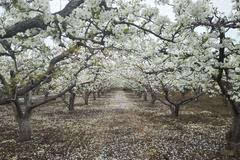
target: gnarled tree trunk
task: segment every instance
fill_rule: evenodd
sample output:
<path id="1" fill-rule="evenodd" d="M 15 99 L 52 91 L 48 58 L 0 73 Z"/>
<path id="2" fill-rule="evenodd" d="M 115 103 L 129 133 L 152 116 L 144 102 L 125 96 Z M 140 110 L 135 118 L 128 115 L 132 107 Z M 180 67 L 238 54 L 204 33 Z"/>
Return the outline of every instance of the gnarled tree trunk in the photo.
<path id="1" fill-rule="evenodd" d="M 75 94 L 72 90 L 68 91 L 70 92 L 69 102 L 69 106 L 68 109 L 69 107 L 69 112 L 73 112 L 75 110 L 74 107 L 75 102 L 76 92 Z"/>
<path id="2" fill-rule="evenodd" d="M 31 115 L 31 114 L 30 110 L 28 113 L 28 109 L 32 104 L 32 91 L 30 91 L 24 95 L 24 106 L 22 106 L 19 104 L 18 97 L 17 100 L 15 102 L 15 117 L 18 124 L 19 130 L 19 141 L 22 141 L 20 142 L 31 140 L 32 132 L 30 119 Z M 22 111 L 25 110 L 25 112 Z"/>

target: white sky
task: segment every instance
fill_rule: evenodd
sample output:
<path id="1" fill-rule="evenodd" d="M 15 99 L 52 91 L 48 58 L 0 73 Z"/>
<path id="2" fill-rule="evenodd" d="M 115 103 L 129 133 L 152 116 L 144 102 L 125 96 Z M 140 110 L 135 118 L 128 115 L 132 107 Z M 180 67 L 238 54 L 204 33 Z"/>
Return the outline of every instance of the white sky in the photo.
<path id="1" fill-rule="evenodd" d="M 62 9 L 68 2 L 68 0 L 53 0 L 49 2 L 50 4 L 51 13 L 52 12 L 56 12 Z"/>
<path id="2" fill-rule="evenodd" d="M 214 7 L 215 5 L 220 11 L 225 13 L 226 15 L 230 15 L 232 10 L 232 4 L 231 0 L 213 0 Z"/>

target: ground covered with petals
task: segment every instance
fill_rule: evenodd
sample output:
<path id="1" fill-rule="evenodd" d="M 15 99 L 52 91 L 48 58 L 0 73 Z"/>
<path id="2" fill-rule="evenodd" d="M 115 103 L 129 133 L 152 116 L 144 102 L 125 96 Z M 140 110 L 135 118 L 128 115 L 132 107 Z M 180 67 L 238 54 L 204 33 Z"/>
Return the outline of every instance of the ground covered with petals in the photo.
<path id="1" fill-rule="evenodd" d="M 69 114 L 64 106 L 60 101 L 36 110 L 32 118 L 33 137 L 31 141 L 21 143 L 17 141 L 18 133 L 17 126 L 14 120 L 10 106 L 0 109 L 0 160 L 29 160 L 33 159 L 44 160 L 76 160 L 80 159 L 87 160 L 158 160 L 201 160 L 199 159 L 208 160 L 236 160 L 239 158 L 227 156 L 222 154 L 225 147 L 225 134 L 231 122 L 230 115 L 225 109 L 218 109 L 214 110 L 215 105 L 220 101 L 201 100 L 206 103 L 196 102 L 184 108 L 180 113 L 179 118 L 172 118 L 169 114 L 169 109 L 158 103 L 153 106 L 136 97 L 133 93 L 121 91 L 114 91 L 99 98 L 95 101 L 91 100 L 88 106 L 82 104 L 81 98 L 77 99 L 75 113 Z"/>

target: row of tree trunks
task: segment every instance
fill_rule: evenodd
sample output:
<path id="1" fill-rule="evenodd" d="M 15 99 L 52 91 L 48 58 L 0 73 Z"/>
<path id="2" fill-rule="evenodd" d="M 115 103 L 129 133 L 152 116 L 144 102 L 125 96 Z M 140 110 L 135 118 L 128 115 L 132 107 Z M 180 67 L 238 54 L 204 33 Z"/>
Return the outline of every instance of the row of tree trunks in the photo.
<path id="1" fill-rule="evenodd" d="M 170 103 L 165 105 L 169 106 L 172 117 L 176 117 L 175 118 L 179 116 L 180 108 L 181 105 Z M 157 99 L 157 95 L 153 92 L 150 92 L 151 99 L 150 103 L 153 105 L 154 105 Z M 147 98 L 147 92 L 140 92 L 142 93 L 137 92 L 137 94 L 136 92 L 137 96 L 141 94 L 142 95 L 143 93 L 143 97 L 144 101 L 145 101 L 149 100 Z"/>
<path id="2" fill-rule="evenodd" d="M 66 100 L 65 102 L 68 107 L 70 113 L 74 111 L 75 110 L 74 107 L 76 97 L 76 93 L 72 90 L 69 91 L 70 94 L 68 102 Z M 84 103 L 86 105 L 90 104 L 89 103 L 89 99 L 91 92 L 93 95 L 93 100 L 96 100 L 97 96 L 99 99 L 102 93 L 103 95 L 103 92 L 93 92 L 85 91 L 83 95 Z"/>
<path id="3" fill-rule="evenodd" d="M 14 106 L 15 116 L 17 122 L 19 127 L 19 141 L 26 141 L 30 140 L 32 135 L 31 122 L 30 120 L 31 116 L 31 112 L 27 112 L 27 108 L 32 104 L 32 92 L 30 92 L 24 96 L 24 107 L 22 107 L 25 111 L 26 112 L 19 111 L 19 109 L 20 107 L 18 102 L 16 102 Z M 70 113 L 74 112 L 75 108 L 74 108 L 76 96 L 76 93 L 72 90 L 70 90 L 69 93 L 70 93 L 68 103 L 68 108 Z M 85 104 L 88 105 L 91 92 L 86 91 L 83 96 Z M 103 92 L 97 92 L 98 97 L 100 97 Z M 92 94 L 94 95 L 93 98 L 96 99 L 96 93 Z"/>
<path id="4" fill-rule="evenodd" d="M 136 92 L 136 95 L 140 98 L 144 97 L 143 98 L 143 100 L 146 101 L 148 100 L 147 96 L 147 92 Z"/>
<path id="5" fill-rule="evenodd" d="M 15 118 L 18 124 L 19 128 L 19 141 L 26 141 L 31 140 L 32 133 L 31 124 L 31 112 L 28 112 L 28 107 L 32 105 L 32 93 L 30 90 L 24 97 L 24 101 L 23 105 L 25 106 L 20 106 L 20 105 L 18 101 L 18 98 L 14 104 L 13 102 L 13 106 L 15 114 Z M 69 96 L 68 103 L 67 105 L 70 113 L 74 112 L 74 106 L 76 97 L 76 93 L 72 90 L 70 90 L 69 93 L 70 93 Z M 83 96 L 85 104 L 88 105 L 89 99 L 91 92 L 86 91 Z M 99 97 L 100 97 L 103 92 L 97 92 Z M 46 94 L 45 98 L 48 98 L 48 94 Z M 95 92 L 94 96 L 96 99 L 96 94 Z"/>
<path id="6" fill-rule="evenodd" d="M 89 98 L 92 92 L 94 102 L 97 98 L 97 97 L 100 98 L 102 94 L 102 97 L 104 95 L 104 91 L 100 90 L 96 92 L 85 91 L 83 95 L 83 97 L 85 105 L 88 105 L 89 99 Z"/>
<path id="7" fill-rule="evenodd" d="M 146 101 L 148 101 L 148 97 L 146 96 L 148 96 L 148 92 L 144 91 L 145 92 L 136 92 L 136 95 L 140 98 L 142 98 L 143 95 L 143 100 Z M 155 103 L 157 99 L 157 97 L 155 93 L 150 92 L 151 100 L 151 104 L 155 104 Z"/>

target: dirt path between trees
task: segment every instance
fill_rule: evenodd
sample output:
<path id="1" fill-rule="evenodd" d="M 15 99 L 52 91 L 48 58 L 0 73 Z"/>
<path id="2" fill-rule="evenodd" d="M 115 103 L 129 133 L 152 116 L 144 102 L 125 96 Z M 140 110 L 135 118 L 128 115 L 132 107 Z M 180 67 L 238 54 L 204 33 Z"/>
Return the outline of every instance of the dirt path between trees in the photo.
<path id="1" fill-rule="evenodd" d="M 135 158 L 143 156 L 135 152 L 138 152 L 140 148 L 138 148 L 138 139 L 142 138 L 146 133 L 146 126 L 144 126 L 144 119 L 135 113 L 135 109 L 136 111 L 137 104 L 127 97 L 127 93 L 123 91 L 115 91 L 112 96 L 109 100 L 109 104 L 107 106 L 110 110 L 106 116 L 101 118 L 101 123 L 98 124 L 103 128 L 99 133 L 102 140 L 102 142 L 99 156 L 95 159 L 117 159 L 121 160 Z"/>

